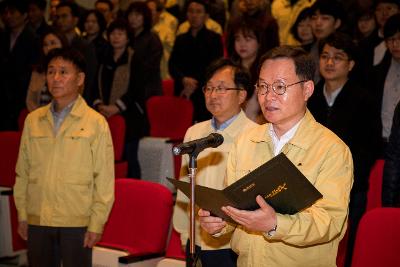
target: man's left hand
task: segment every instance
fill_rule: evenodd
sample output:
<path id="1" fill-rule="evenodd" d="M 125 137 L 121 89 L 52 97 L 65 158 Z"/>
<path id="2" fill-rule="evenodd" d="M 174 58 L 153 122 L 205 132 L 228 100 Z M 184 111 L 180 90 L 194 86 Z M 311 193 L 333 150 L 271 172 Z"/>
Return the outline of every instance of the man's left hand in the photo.
<path id="1" fill-rule="evenodd" d="M 96 243 L 100 241 L 101 237 L 101 234 L 87 231 L 85 234 L 84 243 L 84 247 L 92 248 Z"/>
<path id="2" fill-rule="evenodd" d="M 269 231 L 275 227 L 277 223 L 277 220 L 275 210 L 269 205 L 265 201 L 261 196 L 257 196 L 256 201 L 261 208 L 253 211 L 241 210 L 234 208 L 230 206 L 222 207 L 222 210 L 235 221 L 239 224 L 243 226 L 247 229 L 253 231 L 265 232 Z"/>

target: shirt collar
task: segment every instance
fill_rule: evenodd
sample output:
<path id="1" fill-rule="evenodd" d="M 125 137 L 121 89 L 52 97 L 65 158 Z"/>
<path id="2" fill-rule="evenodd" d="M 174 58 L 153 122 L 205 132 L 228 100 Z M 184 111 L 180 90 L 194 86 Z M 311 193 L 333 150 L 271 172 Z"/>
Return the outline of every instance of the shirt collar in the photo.
<path id="1" fill-rule="evenodd" d="M 305 149 L 312 145 L 312 141 L 307 137 L 312 134 L 313 134 L 316 129 L 317 124 L 314 118 L 309 110 L 307 108 L 305 115 L 300 121 L 298 128 L 293 137 L 289 142 L 291 144 L 300 148 Z M 254 135 L 250 136 L 250 140 L 257 143 L 264 142 L 272 142 L 272 139 L 269 133 L 270 128 L 272 127 L 272 123 L 266 123 L 266 124 L 258 126 L 264 128 L 259 131 L 255 131 Z"/>
<path id="2" fill-rule="evenodd" d="M 55 103 L 54 99 L 51 103 L 50 110 L 54 116 L 55 115 L 58 116 L 62 114 L 68 114 L 72 110 L 73 106 L 76 102 L 78 98 L 77 98 L 74 100 L 61 110 L 62 111 L 57 112 L 55 109 Z"/>
<path id="3" fill-rule="evenodd" d="M 334 103 L 338 95 L 341 91 L 342 90 L 344 85 L 343 85 L 332 92 L 333 93 L 328 94 L 327 90 L 326 89 L 326 84 L 324 83 L 323 89 L 323 93 L 329 107 L 333 106 Z"/>
<path id="4" fill-rule="evenodd" d="M 215 117 L 212 117 L 211 122 L 211 124 L 214 130 L 217 130 L 222 131 L 226 129 L 238 116 L 241 113 L 239 113 L 235 115 L 221 124 L 218 128 L 217 125 Z"/>
<path id="5" fill-rule="evenodd" d="M 269 128 L 269 133 L 274 143 L 277 142 L 282 142 L 286 143 L 293 137 L 297 130 L 300 124 L 303 119 L 300 120 L 300 121 L 295 124 L 295 125 L 279 138 L 278 137 L 275 132 L 273 126 Z"/>

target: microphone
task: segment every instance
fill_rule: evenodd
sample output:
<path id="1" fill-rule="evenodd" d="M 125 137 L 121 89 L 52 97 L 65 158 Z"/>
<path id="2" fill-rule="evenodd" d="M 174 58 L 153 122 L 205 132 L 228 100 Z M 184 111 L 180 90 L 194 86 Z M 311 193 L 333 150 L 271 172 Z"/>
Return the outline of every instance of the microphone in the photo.
<path id="1" fill-rule="evenodd" d="M 187 142 L 176 146 L 172 149 L 174 155 L 181 155 L 186 154 L 197 153 L 197 154 L 203 150 L 209 147 L 213 147 L 213 148 L 217 147 L 223 143 L 224 139 L 222 135 L 217 133 L 212 133 L 206 137 Z"/>

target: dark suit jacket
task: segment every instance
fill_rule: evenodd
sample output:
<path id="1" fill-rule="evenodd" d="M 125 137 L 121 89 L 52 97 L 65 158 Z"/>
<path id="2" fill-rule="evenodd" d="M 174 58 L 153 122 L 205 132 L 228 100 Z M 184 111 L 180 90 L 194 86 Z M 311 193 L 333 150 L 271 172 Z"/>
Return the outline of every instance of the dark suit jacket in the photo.
<path id="1" fill-rule="evenodd" d="M 180 35 L 176 38 L 169 62 L 169 71 L 175 82 L 175 95 L 180 95 L 183 89 L 182 81 L 184 77 L 190 77 L 195 79 L 199 82 L 199 86 L 196 91 L 192 94 L 191 99 L 194 105 L 194 121 L 200 121 L 205 120 L 211 117 L 205 107 L 203 94 L 201 88 L 204 84 L 206 67 L 214 60 L 223 56 L 223 49 L 221 36 L 203 27 L 194 38 L 192 35 L 190 30 L 186 33 Z"/>
<path id="2" fill-rule="evenodd" d="M 383 93 L 386 77 L 390 67 L 392 58 L 390 54 L 387 54 L 384 58 L 381 63 L 372 68 L 372 70 L 368 73 L 367 78 L 368 89 L 374 98 L 376 102 L 375 103 L 376 107 L 379 111 L 380 112 L 382 107 Z"/>
<path id="3" fill-rule="evenodd" d="M 370 170 L 377 157 L 381 133 L 379 126 L 379 114 L 375 109 L 371 109 L 372 101 L 371 97 L 366 89 L 349 80 L 338 95 L 332 107 L 329 107 L 323 94 L 323 89 L 324 81 L 319 82 L 316 87 L 313 94 L 308 102 L 308 107 L 317 121 L 336 133 L 349 147 L 353 156 L 354 166 L 354 182 L 352 192 L 363 191 L 367 191 L 368 187 L 368 181 Z"/>
<path id="4" fill-rule="evenodd" d="M 387 146 L 385 156 L 385 162 L 383 175 L 382 192 L 382 205 L 391 207 L 392 206 L 400 207 L 400 103 L 396 107 L 394 114 L 392 127 L 388 145 Z"/>
<path id="5" fill-rule="evenodd" d="M 32 67 L 38 63 L 39 54 L 39 44 L 38 39 L 33 31 L 30 27 L 26 26 L 25 27 L 18 37 L 12 50 L 10 50 L 10 32 L 6 31 L 0 35 L 0 89 L 2 102 L 0 106 L 1 117 L 0 118 L 0 130 L 17 130 L 18 128 L 17 120 L 20 112 L 25 106 L 26 95 L 31 75 Z"/>

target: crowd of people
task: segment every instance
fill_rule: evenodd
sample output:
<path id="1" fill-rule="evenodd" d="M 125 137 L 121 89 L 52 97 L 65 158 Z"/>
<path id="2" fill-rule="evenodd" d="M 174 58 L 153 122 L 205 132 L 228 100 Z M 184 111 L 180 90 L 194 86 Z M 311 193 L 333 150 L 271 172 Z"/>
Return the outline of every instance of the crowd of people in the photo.
<path id="1" fill-rule="evenodd" d="M 73 1 L 20 0 L 2 0 L 0 5 L 0 86 L 3 98 L 1 107 L 0 130 L 19 130 L 18 119 L 24 108 L 31 112 L 49 104 L 58 103 L 57 92 L 49 83 L 49 59 L 54 60 L 54 51 L 79 51 L 86 63 L 84 79 L 74 87 L 82 97 L 73 101 L 84 102 L 106 118 L 120 113 L 126 121 L 125 157 L 128 162 L 128 177 L 141 177 L 137 154 L 139 140 L 148 134 L 149 128 L 146 112 L 146 102 L 151 96 L 162 95 L 162 80 L 174 79 L 174 96 L 190 99 L 194 107 L 194 125 L 186 131 L 185 142 L 197 139 L 216 131 L 224 135 L 225 142 L 220 148 L 206 150 L 199 158 L 197 183 L 220 190 L 282 151 L 292 160 L 302 165 L 301 169 L 323 194 L 324 199 L 307 211 L 303 211 L 292 217 L 278 214 L 261 199 L 257 200 L 261 208 L 252 214 L 228 207 L 223 210 L 239 224 L 234 227 L 202 210 L 197 221 L 197 245 L 206 266 L 226 264 L 257 267 L 257 261 L 279 266 L 296 266 L 324 258 L 323 266 L 333 266 L 337 246 L 344 234 L 349 218 L 349 241 L 346 266 L 350 266 L 351 256 L 358 224 L 365 211 L 370 170 L 377 159 L 385 159 L 382 197 L 384 206 L 400 206 L 400 143 L 398 139 L 400 128 L 400 0 L 354 1 L 320 0 L 188 0 L 184 2 L 165 0 L 125 1 L 97 0 L 89 11 Z M 176 230 L 181 234 L 182 246 L 186 247 L 188 239 L 187 199 L 178 192 L 173 221 Z M 181 178 L 186 180 L 188 159 L 183 157 Z M 61 53 L 60 57 L 83 71 L 69 56 Z M 36 117 L 31 117 L 25 127 L 36 127 Z M 19 167 L 25 176 L 28 171 L 22 158 Z M 288 253 L 292 256 L 281 261 L 275 258 Z M 55 125 L 55 134 L 61 125 Z M 27 144 L 30 137 L 24 133 Z"/>

